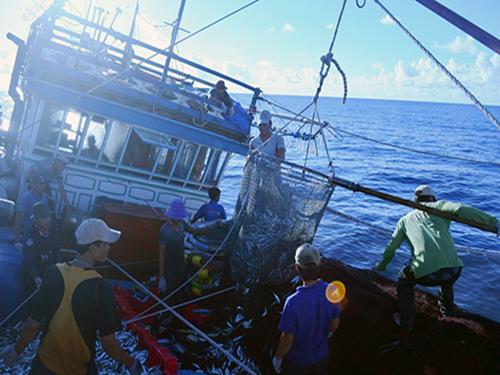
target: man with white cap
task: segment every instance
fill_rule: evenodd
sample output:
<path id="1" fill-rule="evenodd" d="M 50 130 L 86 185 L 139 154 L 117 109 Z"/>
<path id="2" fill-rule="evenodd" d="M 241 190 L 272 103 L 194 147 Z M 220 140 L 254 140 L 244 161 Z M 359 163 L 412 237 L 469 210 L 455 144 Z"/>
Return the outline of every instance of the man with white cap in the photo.
<path id="1" fill-rule="evenodd" d="M 306 243 L 297 248 L 295 255 L 295 268 L 302 281 L 302 286 L 298 287 L 295 293 L 288 297 L 285 303 L 279 326 L 281 334 L 278 348 L 272 361 L 275 372 L 287 375 L 328 375 L 329 355 L 328 338 L 338 329 L 341 310 L 339 305 L 331 303 L 327 298 L 326 293 L 328 284 L 319 277 L 321 260 L 319 252 L 313 245 Z"/>
<path id="2" fill-rule="evenodd" d="M 397 284 L 399 312 L 393 315 L 394 322 L 405 330 L 409 331 L 413 329 L 415 317 L 415 285 L 440 286 L 438 301 L 442 316 L 450 316 L 455 313 L 453 287 L 461 273 L 463 265 L 457 254 L 453 240 L 449 231 L 450 220 L 429 214 L 420 210 L 413 210 L 400 219 L 390 241 L 386 247 L 382 260 L 375 268 L 380 271 L 385 271 L 389 263 L 404 240 L 408 242 L 412 254 L 411 263 L 401 270 Z M 442 211 L 454 214 L 462 218 L 496 227 L 499 234 L 500 226 L 496 218 L 479 210 L 462 204 L 449 202 L 442 200 L 437 201 L 436 196 L 432 188 L 427 185 L 420 185 L 415 189 L 414 198 L 416 202 Z"/>
<path id="3" fill-rule="evenodd" d="M 5 349 L 1 356 L 6 366 L 11 366 L 29 343 L 42 331 L 40 346 L 32 365 L 32 374 L 98 374 L 94 359 L 95 355 L 95 342 L 99 334 L 102 347 L 110 357 L 127 366 L 131 374 L 142 374 L 142 364 L 122 349 L 115 336 L 115 332 L 122 329 L 121 321 L 117 313 L 111 287 L 93 268 L 94 264 L 104 262 L 107 257 L 111 244 L 118 240 L 121 233 L 108 227 L 104 221 L 91 217 L 81 223 L 75 233 L 78 254 L 72 262 L 60 263 L 48 270 L 43 279 L 40 290 L 35 297 L 33 309 L 22 330 L 19 340 Z"/>
<path id="4" fill-rule="evenodd" d="M 284 160 L 286 151 L 283 137 L 272 132 L 272 118 L 271 113 L 267 110 L 263 110 L 260 114 L 259 135 L 250 141 L 250 151 L 259 151 L 269 155 L 280 160 Z"/>

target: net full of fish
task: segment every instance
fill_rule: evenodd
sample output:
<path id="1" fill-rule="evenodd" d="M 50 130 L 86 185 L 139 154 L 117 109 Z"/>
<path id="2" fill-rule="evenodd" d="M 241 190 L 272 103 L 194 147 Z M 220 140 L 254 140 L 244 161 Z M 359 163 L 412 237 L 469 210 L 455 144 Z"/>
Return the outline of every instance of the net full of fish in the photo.
<path id="1" fill-rule="evenodd" d="M 323 176 L 295 165 L 279 163 L 263 155 L 253 155 L 248 161 L 245 167 L 235 215 L 237 221 L 231 243 L 230 258 L 231 275 L 236 282 L 248 284 L 280 284 L 290 279 L 293 275 L 294 251 L 300 244 L 312 241 L 327 204 L 334 190 L 333 185 Z"/>

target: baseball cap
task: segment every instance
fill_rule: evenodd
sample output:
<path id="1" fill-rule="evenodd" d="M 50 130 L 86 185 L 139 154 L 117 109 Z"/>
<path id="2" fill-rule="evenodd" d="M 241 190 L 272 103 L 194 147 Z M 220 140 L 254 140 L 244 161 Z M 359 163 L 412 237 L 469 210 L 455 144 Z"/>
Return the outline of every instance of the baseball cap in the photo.
<path id="1" fill-rule="evenodd" d="M 33 219 L 46 218 L 51 216 L 50 210 L 44 202 L 38 202 L 33 205 L 31 219 Z"/>
<path id="2" fill-rule="evenodd" d="M 435 197 L 435 194 L 433 190 L 430 186 L 426 185 L 421 185 L 417 187 L 414 194 L 416 197 L 425 196 L 430 196 Z"/>
<path id="3" fill-rule="evenodd" d="M 271 113 L 267 110 L 262 110 L 260 114 L 260 123 L 263 124 L 268 124 L 271 122 L 272 118 L 272 117 Z"/>
<path id="4" fill-rule="evenodd" d="M 319 266 L 321 261 L 320 258 L 320 254 L 316 247 L 311 244 L 305 243 L 297 248 L 295 255 L 295 263 L 302 267 L 307 267 L 314 263 L 315 266 Z"/>
<path id="5" fill-rule="evenodd" d="M 115 243 L 120 238 L 121 232 L 117 230 L 109 228 L 107 224 L 103 220 L 95 218 L 90 218 L 83 221 L 78 227 L 75 232 L 75 235 L 78 245 L 87 245 L 97 241 L 100 241 L 108 243 Z"/>

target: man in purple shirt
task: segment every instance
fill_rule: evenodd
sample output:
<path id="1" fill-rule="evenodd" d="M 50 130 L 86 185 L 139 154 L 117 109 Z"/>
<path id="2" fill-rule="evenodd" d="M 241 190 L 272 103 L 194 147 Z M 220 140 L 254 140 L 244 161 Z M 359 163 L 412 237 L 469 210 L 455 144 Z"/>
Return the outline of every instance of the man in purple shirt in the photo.
<path id="1" fill-rule="evenodd" d="M 210 202 L 201 206 L 196 213 L 191 221 L 192 224 L 201 218 L 203 218 L 205 222 L 208 222 L 220 219 L 226 219 L 226 214 L 224 209 L 222 205 L 218 203 L 220 197 L 221 191 L 216 187 L 211 187 L 208 192 Z"/>
<path id="2" fill-rule="evenodd" d="M 338 329 L 341 310 L 339 305 L 331 303 L 326 296 L 328 284 L 319 278 L 320 264 L 320 253 L 313 245 L 306 243 L 296 249 L 295 260 L 295 267 L 303 283 L 297 288 L 296 292 L 287 298 L 280 321 L 279 328 L 282 332 L 277 350 L 273 360 L 273 367 L 277 373 L 289 375 L 328 375 L 329 355 L 328 338 Z"/>

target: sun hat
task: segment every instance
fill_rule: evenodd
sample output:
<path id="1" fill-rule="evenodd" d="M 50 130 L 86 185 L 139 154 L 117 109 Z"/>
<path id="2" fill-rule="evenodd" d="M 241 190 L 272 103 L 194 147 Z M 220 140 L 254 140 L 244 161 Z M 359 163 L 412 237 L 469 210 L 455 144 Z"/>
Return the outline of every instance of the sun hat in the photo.
<path id="1" fill-rule="evenodd" d="M 262 110 L 260 114 L 260 124 L 267 124 L 271 123 L 272 117 L 271 113 L 267 110 Z"/>
<path id="2" fill-rule="evenodd" d="M 165 216 L 168 218 L 175 220 L 182 220 L 188 216 L 190 214 L 186 211 L 184 201 L 181 199 L 174 199 L 170 204 L 170 205 L 169 209 L 165 211 Z"/>
<path id="3" fill-rule="evenodd" d="M 51 216 L 50 210 L 44 202 L 37 202 L 33 205 L 32 210 L 31 220 L 32 219 L 46 218 Z"/>
<path id="4" fill-rule="evenodd" d="M 417 187 L 414 194 L 417 197 L 426 196 L 430 196 L 435 197 L 435 194 L 433 190 L 430 186 L 426 185 L 421 185 Z"/>
<path id="5" fill-rule="evenodd" d="M 83 221 L 78 227 L 75 232 L 75 235 L 78 245 L 87 245 L 97 241 L 100 241 L 108 243 L 115 243 L 120 238 L 121 232 L 117 230 L 108 227 L 108 226 L 103 220 L 95 218 L 90 218 Z"/>
<path id="6" fill-rule="evenodd" d="M 227 89 L 226 85 L 225 87 L 225 82 L 223 80 L 219 80 L 216 84 L 216 89 Z"/>
<path id="7" fill-rule="evenodd" d="M 299 266 L 304 267 L 308 267 L 312 265 L 319 266 L 321 261 L 320 258 L 320 254 L 316 247 L 309 243 L 305 243 L 297 248 L 295 255 L 295 261 Z"/>

